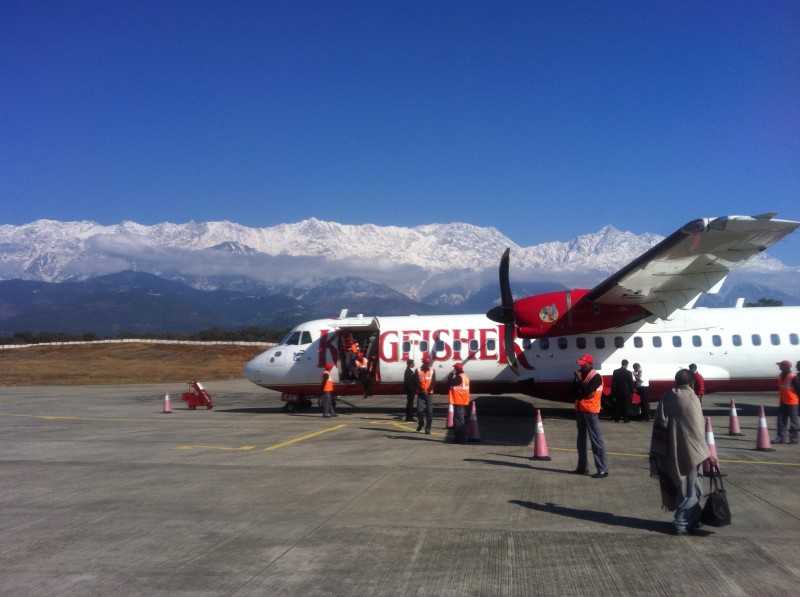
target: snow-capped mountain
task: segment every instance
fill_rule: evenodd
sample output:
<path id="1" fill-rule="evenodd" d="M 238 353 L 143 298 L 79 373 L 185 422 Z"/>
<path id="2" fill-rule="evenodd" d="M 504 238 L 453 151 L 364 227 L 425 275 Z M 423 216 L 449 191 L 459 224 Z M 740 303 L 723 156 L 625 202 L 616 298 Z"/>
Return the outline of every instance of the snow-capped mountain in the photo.
<path id="1" fill-rule="evenodd" d="M 142 271 L 187 282 L 200 289 L 233 288 L 242 289 L 253 283 L 269 288 L 312 288 L 329 279 L 355 276 L 385 285 L 414 298 L 441 295 L 440 302 L 465 302 L 470 295 L 495 279 L 498 260 L 505 247 L 511 247 L 513 278 L 546 278 L 560 284 L 575 284 L 579 277 L 592 284 L 639 255 L 663 238 L 654 234 L 634 234 L 609 226 L 564 242 L 549 242 L 523 248 L 495 228 L 462 223 L 430 224 L 414 227 L 339 224 L 314 218 L 260 229 L 227 221 L 147 224 L 126 221 L 112 226 L 88 221 L 65 222 L 44 219 L 20 226 L 0 225 L 0 279 L 23 279 L 56 282 L 81 279 L 128 270 Z M 746 266 L 757 272 L 773 272 L 785 269 L 781 262 L 761 254 Z"/>

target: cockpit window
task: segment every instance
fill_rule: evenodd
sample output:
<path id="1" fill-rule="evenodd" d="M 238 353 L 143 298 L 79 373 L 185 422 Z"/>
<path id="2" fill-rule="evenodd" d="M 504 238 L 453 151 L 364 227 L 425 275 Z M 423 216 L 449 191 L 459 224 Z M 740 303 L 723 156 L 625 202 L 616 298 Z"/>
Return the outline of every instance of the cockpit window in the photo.
<path id="1" fill-rule="evenodd" d="M 301 345 L 305 345 L 310 344 L 312 343 L 312 339 L 309 331 L 303 331 L 302 334 L 300 342 Z"/>
<path id="2" fill-rule="evenodd" d="M 301 334 L 298 330 L 294 332 L 290 333 L 283 343 L 287 345 L 298 345 L 300 342 L 300 338 Z"/>

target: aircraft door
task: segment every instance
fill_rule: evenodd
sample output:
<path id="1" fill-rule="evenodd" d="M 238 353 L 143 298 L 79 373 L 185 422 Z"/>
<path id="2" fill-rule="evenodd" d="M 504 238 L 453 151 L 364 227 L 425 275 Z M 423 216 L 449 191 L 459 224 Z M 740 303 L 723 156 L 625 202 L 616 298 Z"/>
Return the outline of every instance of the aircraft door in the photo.
<path id="1" fill-rule="evenodd" d="M 341 380 L 345 383 L 362 383 L 366 394 L 372 394 L 376 384 L 380 382 L 379 342 L 380 332 L 378 320 L 374 318 L 370 319 L 358 317 L 347 320 L 342 320 L 337 330 L 340 359 L 339 367 Z M 357 358 L 362 353 L 367 362 L 366 369 L 358 366 Z"/>

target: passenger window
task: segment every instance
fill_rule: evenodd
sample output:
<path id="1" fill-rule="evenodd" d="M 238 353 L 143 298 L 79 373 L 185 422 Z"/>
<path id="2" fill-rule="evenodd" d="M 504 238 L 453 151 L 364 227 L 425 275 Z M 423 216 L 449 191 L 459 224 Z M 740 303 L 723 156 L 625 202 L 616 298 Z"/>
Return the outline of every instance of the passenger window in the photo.
<path id="1" fill-rule="evenodd" d="M 578 337 L 577 339 L 576 337 L 576 347 L 581 350 L 585 349 L 587 344 L 586 342 L 586 338 L 582 337 Z"/>
<path id="2" fill-rule="evenodd" d="M 422 340 L 424 341 L 420 341 L 419 346 L 421 352 L 428 352 L 429 346 L 429 345 L 428 341 Z"/>
<path id="3" fill-rule="evenodd" d="M 722 345 L 722 341 L 721 336 L 717 335 L 713 335 L 712 338 L 712 342 L 714 346 L 718 347 Z"/>
<path id="4" fill-rule="evenodd" d="M 525 338 L 523 341 L 523 348 L 524 350 L 528 350 L 531 348 L 532 344 L 532 340 L 528 338 Z"/>
<path id="5" fill-rule="evenodd" d="M 489 351 L 494 351 L 496 347 L 496 341 L 493 339 L 488 339 L 486 344 L 488 352 Z"/>
<path id="6" fill-rule="evenodd" d="M 469 348 L 471 352 L 477 352 L 479 349 L 479 345 L 478 340 L 472 339 L 474 340 L 470 340 L 469 344 Z"/>
<path id="7" fill-rule="evenodd" d="M 680 336 L 673 336 L 672 341 L 674 347 L 681 347 L 682 345 L 682 341 Z"/>
<path id="8" fill-rule="evenodd" d="M 771 344 L 774 345 L 780 345 L 780 338 L 778 334 L 771 334 L 770 336 Z"/>
<path id="9" fill-rule="evenodd" d="M 732 336 L 732 342 L 734 346 L 741 346 L 742 343 L 741 336 L 737 334 L 736 334 Z"/>
<path id="10" fill-rule="evenodd" d="M 287 345 L 298 345 L 300 342 L 300 336 L 301 336 L 300 332 L 292 332 L 287 339 L 285 343 Z"/>
<path id="11" fill-rule="evenodd" d="M 312 339 L 310 333 L 307 331 L 303 331 L 300 343 L 302 345 L 312 344 Z"/>
<path id="12" fill-rule="evenodd" d="M 459 340 L 454 340 L 453 345 L 453 351 L 456 353 L 460 353 L 461 349 L 461 341 Z"/>
<path id="13" fill-rule="evenodd" d="M 692 335 L 692 340 L 693 346 L 697 347 L 701 347 L 702 345 L 702 341 L 701 337 L 697 335 Z"/>
<path id="14" fill-rule="evenodd" d="M 595 347 L 598 349 L 604 349 L 605 347 L 605 341 L 604 337 L 597 336 L 599 337 L 595 337 Z"/>
<path id="15" fill-rule="evenodd" d="M 441 340 L 437 340 L 434 345 L 434 349 L 436 353 L 444 352 L 445 348 L 445 343 Z"/>
<path id="16" fill-rule="evenodd" d="M 549 338 L 543 338 L 539 339 L 540 349 L 544 351 L 549 349 Z"/>
<path id="17" fill-rule="evenodd" d="M 634 337 L 634 340 L 633 340 L 635 348 L 642 348 L 643 346 L 643 341 L 641 337 Z"/>
<path id="18" fill-rule="evenodd" d="M 653 347 L 658 348 L 662 347 L 662 339 L 658 336 L 653 336 L 652 341 Z"/>
<path id="19" fill-rule="evenodd" d="M 799 343 L 800 339 L 798 338 L 798 334 L 794 333 L 790 333 L 792 334 L 789 334 L 789 340 L 792 345 L 796 345 Z"/>
<path id="20" fill-rule="evenodd" d="M 563 350 L 567 349 L 568 345 L 568 341 L 567 338 L 561 337 L 559 338 L 558 339 L 558 345 L 559 349 Z"/>
<path id="21" fill-rule="evenodd" d="M 753 334 L 751 337 L 752 342 L 753 346 L 760 346 L 761 344 L 761 339 L 759 334 Z"/>
<path id="22" fill-rule="evenodd" d="M 408 341 L 406 341 L 402 343 L 402 352 L 405 353 L 409 353 L 411 349 L 411 343 Z"/>
<path id="23" fill-rule="evenodd" d="M 614 339 L 614 344 L 616 348 L 623 348 L 624 344 L 624 338 L 620 336 L 616 336 Z"/>

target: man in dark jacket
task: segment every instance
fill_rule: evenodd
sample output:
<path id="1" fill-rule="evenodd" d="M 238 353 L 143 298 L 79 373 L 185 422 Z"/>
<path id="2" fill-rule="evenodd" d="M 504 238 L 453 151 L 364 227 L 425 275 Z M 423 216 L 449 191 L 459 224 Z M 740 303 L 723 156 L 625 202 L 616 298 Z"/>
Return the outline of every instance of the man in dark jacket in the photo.
<path id="1" fill-rule="evenodd" d="M 628 361 L 623 359 L 620 368 L 613 371 L 611 393 L 614 399 L 615 405 L 615 410 L 614 421 L 618 423 L 621 417 L 626 423 L 629 422 L 629 414 L 631 407 L 632 395 L 634 391 L 634 379 L 632 373 L 627 369 Z"/>
<path id="2" fill-rule="evenodd" d="M 404 373 L 404 380 L 403 384 L 406 395 L 406 412 L 405 421 L 414 422 L 414 400 L 418 391 L 418 380 L 417 375 L 414 369 L 414 359 L 407 359 L 407 366 Z"/>

